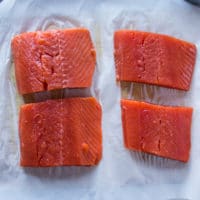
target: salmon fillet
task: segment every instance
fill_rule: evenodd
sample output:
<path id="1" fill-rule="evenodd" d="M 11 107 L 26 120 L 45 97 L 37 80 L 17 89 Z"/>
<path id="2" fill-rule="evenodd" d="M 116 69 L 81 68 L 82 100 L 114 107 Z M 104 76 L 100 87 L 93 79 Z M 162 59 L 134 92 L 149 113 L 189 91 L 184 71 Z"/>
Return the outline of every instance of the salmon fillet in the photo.
<path id="1" fill-rule="evenodd" d="M 87 98 L 71 98 L 59 100 L 48 100 L 45 102 L 22 105 L 20 111 L 19 131 L 21 155 L 20 162 L 21 166 L 41 167 L 71 165 L 82 165 L 89 166 L 96 165 L 100 160 L 102 156 L 102 141 L 101 118 L 101 108 L 98 102 L 92 97 Z"/>
<path id="2" fill-rule="evenodd" d="M 16 36 L 12 39 L 12 50 L 14 58 L 16 79 L 18 88 L 20 94 L 26 94 L 35 92 L 65 88 L 77 88 L 90 87 L 91 84 L 96 62 L 96 55 L 88 29 L 78 28 L 77 29 L 51 30 L 43 32 L 42 31 L 23 33 Z"/>
<path id="3" fill-rule="evenodd" d="M 189 157 L 191 143 L 190 134 L 192 115 L 192 108 L 188 107 L 170 107 L 157 105 L 129 100 L 121 99 L 122 118 L 124 139 L 125 146 L 129 149 L 153 154 L 164 157 L 181 161 L 186 162 L 188 161 Z"/>
<path id="4" fill-rule="evenodd" d="M 115 51 L 114 53 L 116 69 L 116 77 L 117 81 L 127 81 L 144 83 L 149 84 L 153 84 L 161 86 L 179 89 L 184 90 L 189 90 L 193 72 L 195 63 L 196 55 L 196 47 L 194 44 L 184 41 L 169 36 L 153 33 L 144 32 L 129 30 L 120 30 L 115 32 L 114 37 L 114 47 Z"/>

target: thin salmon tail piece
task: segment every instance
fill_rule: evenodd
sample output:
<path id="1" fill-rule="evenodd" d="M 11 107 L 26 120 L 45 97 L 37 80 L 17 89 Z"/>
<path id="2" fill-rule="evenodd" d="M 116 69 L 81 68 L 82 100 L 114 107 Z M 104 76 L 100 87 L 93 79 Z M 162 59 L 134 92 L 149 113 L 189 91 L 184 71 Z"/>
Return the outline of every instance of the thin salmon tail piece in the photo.
<path id="1" fill-rule="evenodd" d="M 96 52 L 93 45 L 89 30 L 82 28 L 75 28 L 73 29 L 53 30 L 22 33 L 14 37 L 11 44 L 15 66 L 15 71 L 18 89 L 20 94 L 27 94 L 37 92 L 66 88 L 81 88 L 90 87 L 92 83 L 92 79 L 96 63 Z"/>
<path id="2" fill-rule="evenodd" d="M 189 107 L 178 107 L 164 106 L 156 105 L 148 103 L 135 101 L 131 100 L 122 99 L 121 102 L 122 119 L 123 131 L 125 147 L 131 150 L 139 151 L 152 154 L 163 157 L 178 160 L 183 162 L 187 162 L 190 156 L 191 140 L 191 127 L 192 115 L 193 109 Z"/>
<path id="3" fill-rule="evenodd" d="M 170 36 L 154 33 L 131 30 L 119 30 L 114 33 L 114 54 L 116 70 L 116 81 L 126 81 L 135 82 L 158 85 L 159 86 L 168 87 L 183 90 L 189 90 L 191 84 L 192 76 L 194 69 L 196 57 L 196 46 L 193 44 Z"/>
<path id="4" fill-rule="evenodd" d="M 20 110 L 19 125 L 20 147 L 21 154 L 20 161 L 20 165 L 24 167 L 42 167 L 65 166 L 93 166 L 98 164 L 102 157 L 102 132 L 101 123 L 102 113 L 100 104 L 92 96 L 87 98 L 72 98 L 52 100 L 48 100 L 44 102 L 28 104 L 21 106 Z"/>

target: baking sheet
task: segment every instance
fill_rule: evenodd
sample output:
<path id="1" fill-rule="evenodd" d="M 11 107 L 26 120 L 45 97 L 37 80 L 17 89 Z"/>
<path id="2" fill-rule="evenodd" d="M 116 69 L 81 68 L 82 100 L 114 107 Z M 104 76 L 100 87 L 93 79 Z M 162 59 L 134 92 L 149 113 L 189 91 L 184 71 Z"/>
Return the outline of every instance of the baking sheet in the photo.
<path id="1" fill-rule="evenodd" d="M 148 0 L 126 0 L 94 1 L 90 0 L 72 1 L 44 1 L 38 0 L 20 1 L 12 0 L 8 1 L 4 0 L 0 5 L 0 90 L 1 94 L 0 103 L 0 199 L 12 200 L 35 199 L 72 199 L 91 200 L 114 199 L 139 199 L 143 200 L 168 199 L 181 199 L 200 200 L 199 188 L 200 182 L 198 175 L 200 164 L 200 136 L 199 132 L 200 128 L 199 122 L 200 118 L 200 83 L 198 79 L 200 75 L 200 58 L 199 54 L 200 40 L 200 9 L 182 0 Z M 11 38 L 16 34 L 26 31 L 44 30 L 55 28 L 67 28 L 69 27 L 85 27 L 90 29 L 92 37 L 97 53 L 97 65 L 91 89 L 85 93 L 93 95 L 100 101 L 103 111 L 103 159 L 97 167 L 63 167 L 38 169 L 30 168 L 22 169 L 19 165 L 18 112 L 23 100 L 17 93 L 13 72 L 13 66 L 10 45 Z M 120 85 L 115 82 L 115 72 L 113 54 L 113 32 L 120 28 L 135 29 L 163 33 L 193 42 L 197 45 L 198 51 L 197 60 L 193 77 L 191 90 L 187 92 L 138 84 L 126 85 Z M 192 130 L 192 145 L 190 161 L 186 164 L 141 153 L 131 152 L 124 148 L 122 134 L 120 105 L 119 103 L 121 96 L 133 99 L 143 100 L 156 103 L 170 105 L 185 105 L 194 107 Z"/>

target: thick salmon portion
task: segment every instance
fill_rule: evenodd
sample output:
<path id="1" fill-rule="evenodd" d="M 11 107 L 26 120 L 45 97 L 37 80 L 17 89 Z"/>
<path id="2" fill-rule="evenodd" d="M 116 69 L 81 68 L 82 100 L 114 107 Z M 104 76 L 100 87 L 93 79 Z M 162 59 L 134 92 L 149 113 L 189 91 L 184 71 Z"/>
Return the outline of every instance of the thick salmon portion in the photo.
<path id="1" fill-rule="evenodd" d="M 71 98 L 59 100 L 47 100 L 47 102 L 28 104 L 21 106 L 20 113 L 19 129 L 20 141 L 21 156 L 20 160 L 21 166 L 43 167 L 52 166 L 75 165 L 81 165 L 90 166 L 98 164 L 102 156 L 102 141 L 101 118 L 101 107 L 95 99 L 91 97 L 89 98 Z"/>
<path id="2" fill-rule="evenodd" d="M 124 139 L 125 146 L 129 149 L 153 154 L 164 157 L 186 162 L 188 161 L 189 157 L 191 143 L 190 134 L 192 115 L 192 108 L 188 107 L 171 107 L 155 105 L 147 103 L 130 100 L 121 99 L 122 118 Z"/>
<path id="3" fill-rule="evenodd" d="M 189 90 L 193 72 L 195 63 L 196 55 L 196 47 L 194 44 L 184 41 L 168 36 L 159 34 L 144 32 L 128 30 L 120 30 L 115 32 L 114 37 L 114 47 L 115 51 L 114 53 L 116 69 L 116 76 L 118 81 L 125 81 L 138 82 L 157 85 L 167 87 L 179 89 L 184 90 Z"/>
<path id="4" fill-rule="evenodd" d="M 42 31 L 23 33 L 14 37 L 12 41 L 12 50 L 14 57 L 16 79 L 20 94 L 25 94 L 47 90 L 51 90 L 65 88 L 82 88 L 91 86 L 92 78 L 94 72 L 96 61 L 96 55 L 88 29 L 78 28 L 77 29 L 51 30 L 43 32 Z"/>

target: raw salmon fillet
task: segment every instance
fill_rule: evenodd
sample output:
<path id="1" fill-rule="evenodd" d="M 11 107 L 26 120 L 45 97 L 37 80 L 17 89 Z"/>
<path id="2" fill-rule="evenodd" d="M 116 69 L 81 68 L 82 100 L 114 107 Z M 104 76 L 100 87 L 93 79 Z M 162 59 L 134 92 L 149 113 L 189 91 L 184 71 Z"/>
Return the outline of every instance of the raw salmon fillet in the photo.
<path id="1" fill-rule="evenodd" d="M 89 166 L 96 165 L 100 160 L 102 156 L 102 141 L 101 118 L 101 108 L 99 104 L 94 98 L 90 97 L 88 98 L 73 98 L 52 100 L 48 100 L 45 102 L 22 105 L 20 111 L 19 131 L 21 155 L 20 162 L 21 166 L 44 167 L 52 166 L 75 165 L 82 165 Z"/>
<path id="2" fill-rule="evenodd" d="M 125 145 L 128 149 L 133 150 L 140 151 L 153 154 L 164 157 L 181 161 L 186 162 L 188 161 L 189 157 L 191 143 L 190 134 L 192 115 L 192 108 L 188 107 L 175 107 L 155 105 L 147 103 L 130 100 L 121 99 L 122 118 L 124 138 Z"/>
<path id="3" fill-rule="evenodd" d="M 189 90 L 193 72 L 195 63 L 196 55 L 196 48 L 194 44 L 184 41 L 168 36 L 159 34 L 144 32 L 129 30 L 120 30 L 115 32 L 114 37 L 114 47 L 115 51 L 114 53 L 116 69 L 116 75 L 117 81 L 127 81 L 144 83 L 179 89 L 184 90 Z"/>
<path id="4" fill-rule="evenodd" d="M 96 55 L 88 29 L 78 28 L 77 29 L 51 30 L 43 32 L 42 31 L 23 33 L 14 37 L 12 41 L 12 50 L 14 57 L 16 79 L 20 94 L 25 94 L 47 90 L 51 90 L 65 88 L 82 88 L 91 86 L 92 78 L 94 72 L 96 61 Z"/>

